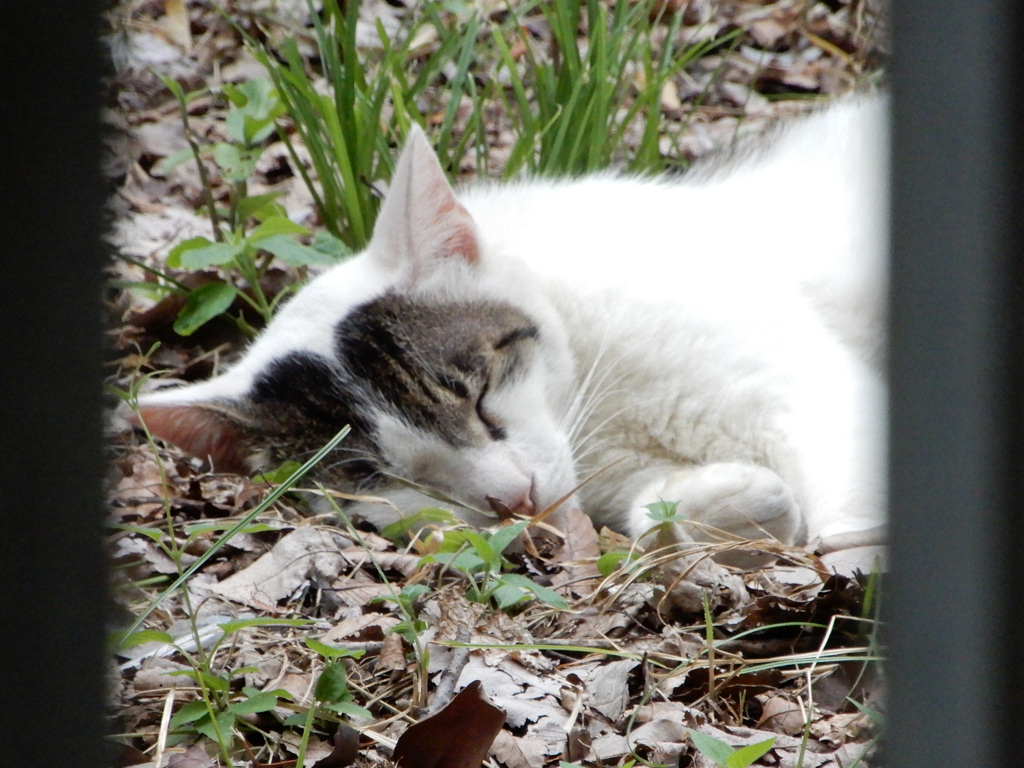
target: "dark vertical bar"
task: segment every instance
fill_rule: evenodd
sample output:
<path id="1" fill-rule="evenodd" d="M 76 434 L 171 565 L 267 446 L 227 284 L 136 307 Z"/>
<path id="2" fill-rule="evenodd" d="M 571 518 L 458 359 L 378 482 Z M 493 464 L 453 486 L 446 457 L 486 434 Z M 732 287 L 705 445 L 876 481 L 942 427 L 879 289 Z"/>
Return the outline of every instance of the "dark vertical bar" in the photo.
<path id="1" fill-rule="evenodd" d="M 100 270 L 99 77 L 99 4 L 77 0 L 70 2 L 5 2 L 0 17 L 0 70 L 3 74 L 3 94 L 0 98 L 0 242 L 4 274 L 0 275 L 0 394 L 0 726 L 1 761 L 4 765 L 91 768 L 109 764 L 103 748 L 106 657 L 103 650 L 105 595 L 102 543 L 100 420 Z"/>
<path id="2" fill-rule="evenodd" d="M 1024 516 L 1024 443 L 1021 322 L 1024 317 L 1021 217 L 1024 213 L 1022 147 L 1024 136 L 1020 31 L 1024 5 L 1014 0 L 897 0 L 892 5 L 895 43 L 894 86 L 891 463 L 892 567 L 887 615 L 891 653 L 890 727 L 885 764 L 891 768 L 1017 765 L 1024 662 L 1019 614 Z"/>

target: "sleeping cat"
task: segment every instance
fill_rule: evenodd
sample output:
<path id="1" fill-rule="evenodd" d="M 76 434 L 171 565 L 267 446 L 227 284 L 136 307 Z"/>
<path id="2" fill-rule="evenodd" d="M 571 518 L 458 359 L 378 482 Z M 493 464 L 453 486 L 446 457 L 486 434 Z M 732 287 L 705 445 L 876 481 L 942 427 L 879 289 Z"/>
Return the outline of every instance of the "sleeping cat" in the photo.
<path id="1" fill-rule="evenodd" d="M 800 543 L 816 537 L 875 526 L 883 519 L 885 394 L 881 373 L 886 257 L 886 108 L 883 97 L 859 97 L 783 126 L 766 140 L 670 181 L 607 176 L 477 186 L 453 192 L 422 131 L 411 130 L 367 250 L 312 280 L 282 310 L 234 367 L 207 382 L 156 391 L 141 398 L 141 415 L 153 433 L 231 472 L 265 469 L 310 455 L 347 423 L 352 433 L 316 471 L 315 478 L 338 490 L 386 497 L 405 514 L 436 503 L 423 489 L 458 503 L 458 514 L 472 524 L 491 524 L 495 513 L 537 513 L 565 496 L 597 522 L 641 538 L 653 525 L 646 506 L 660 500 L 679 503 L 679 539 L 709 540 L 722 535 Z M 380 526 L 399 514 L 390 506 L 355 501 L 346 512 Z"/>

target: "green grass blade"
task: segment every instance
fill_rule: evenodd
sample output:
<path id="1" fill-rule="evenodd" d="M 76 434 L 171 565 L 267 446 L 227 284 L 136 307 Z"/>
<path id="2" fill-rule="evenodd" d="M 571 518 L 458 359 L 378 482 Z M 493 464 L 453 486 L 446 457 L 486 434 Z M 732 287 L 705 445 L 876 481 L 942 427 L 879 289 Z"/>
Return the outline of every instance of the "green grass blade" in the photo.
<path id="1" fill-rule="evenodd" d="M 264 512 L 293 487 L 304 476 L 337 446 L 350 433 L 350 428 L 345 426 L 315 454 L 298 469 L 283 483 L 277 487 L 255 508 L 227 531 L 187 569 L 178 576 L 164 591 L 160 593 L 124 632 L 122 637 L 127 637 L 139 629 L 145 620 L 167 597 L 178 589 L 205 564 L 237 533 L 243 530 L 257 517 Z"/>

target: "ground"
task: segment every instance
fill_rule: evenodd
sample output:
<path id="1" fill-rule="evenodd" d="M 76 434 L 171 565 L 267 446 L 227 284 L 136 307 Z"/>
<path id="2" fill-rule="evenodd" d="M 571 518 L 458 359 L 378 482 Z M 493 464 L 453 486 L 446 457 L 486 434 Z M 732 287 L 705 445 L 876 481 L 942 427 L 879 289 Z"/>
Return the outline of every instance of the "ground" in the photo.
<path id="1" fill-rule="evenodd" d="M 299 497 L 272 491 L 281 479 L 216 473 L 206 462 L 148 440 L 126 420 L 123 398 L 111 395 L 110 538 L 121 632 L 113 669 L 112 738 L 121 747 L 118 765 L 387 765 L 399 736 L 401 765 L 477 765 L 482 754 L 494 765 L 522 768 L 559 765 L 713 765 L 734 747 L 775 741 L 747 755 L 759 766 L 846 766 L 870 764 L 882 712 L 874 550 L 833 545 L 840 552 L 774 547 L 775 564 L 742 574 L 744 595 L 713 596 L 703 610 L 680 610 L 663 552 L 642 552 L 612 531 L 596 531 L 585 517 L 557 520 L 564 537 L 508 547 L 504 563 L 495 539 L 460 538 L 483 565 L 462 559 L 442 569 L 436 543 L 348 528 L 334 515 L 313 516 Z M 294 38 L 314 78 L 319 67 L 306 2 L 267 1 L 213 5 L 176 0 L 124 0 L 110 12 L 109 178 L 111 182 L 110 388 L 124 394 L 149 374 L 194 381 L 230 361 L 260 318 L 239 293 L 255 294 L 243 277 L 213 268 L 168 269 L 168 256 L 179 243 L 212 234 L 207 202 L 224 207 L 271 192 L 302 233 L 280 230 L 308 248 L 325 225 L 301 171 L 315 177 L 294 122 L 280 116 L 238 180 L 211 147 L 231 143 L 230 90 L 267 74 L 242 37 L 248 35 L 279 56 L 283 40 Z M 655 51 L 669 38 L 707 46 L 659 88 L 658 167 L 675 168 L 811 101 L 877 82 L 885 32 L 869 2 L 682 1 L 666 3 L 649 36 Z M 454 137 L 450 168 L 463 182 L 479 174 L 499 176 L 515 162 L 517 111 L 512 97 L 476 108 L 472 89 L 450 101 L 456 70 L 441 68 L 419 95 L 416 107 L 430 127 Z M 552 49 L 548 18 L 517 1 L 429 4 L 442 27 L 479 23 L 479 50 L 469 49 L 473 87 L 508 92 L 485 48 L 491 33 L 517 27 L 539 58 Z M 393 38 L 418 28 L 416 67 L 446 39 L 414 24 L 426 11 L 397 1 L 360 4 L 359 56 L 379 57 L 377 25 Z M 174 330 L 191 289 L 231 284 L 227 313 L 185 337 Z M 307 261 L 259 251 L 259 289 L 270 300 L 307 273 Z M 627 122 L 608 164 L 625 169 L 643 152 L 643 125 Z M 644 86 L 642 69 L 626 68 L 625 110 Z M 188 131 L 164 76 L 188 91 Z M 501 713 L 499 723 L 474 690 L 450 703 L 453 693 L 474 681 Z M 190 157 L 189 140 L 204 148 L 205 178 Z M 157 272 L 178 282 L 181 291 L 160 291 Z M 590 32 L 582 22 L 574 31 L 586 51 Z M 388 100 L 381 119 L 399 114 Z M 380 178 L 361 181 L 374 192 Z"/>

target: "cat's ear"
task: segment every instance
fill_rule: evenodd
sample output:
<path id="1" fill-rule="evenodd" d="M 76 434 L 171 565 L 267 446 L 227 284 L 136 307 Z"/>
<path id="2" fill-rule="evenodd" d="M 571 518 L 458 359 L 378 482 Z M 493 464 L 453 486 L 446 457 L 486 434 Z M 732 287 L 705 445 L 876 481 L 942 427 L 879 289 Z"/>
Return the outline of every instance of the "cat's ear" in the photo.
<path id="1" fill-rule="evenodd" d="M 247 474 L 251 469 L 246 459 L 250 456 L 244 434 L 244 421 L 241 416 L 230 409 L 214 405 L 193 403 L 140 404 L 139 414 L 146 427 L 154 437 L 175 445 L 191 455 L 210 460 L 215 471 Z"/>
<path id="2" fill-rule="evenodd" d="M 376 223 L 370 246 L 372 254 L 395 268 L 406 269 L 413 275 L 423 274 L 439 263 L 451 259 L 460 259 L 471 265 L 478 260 L 480 250 L 476 226 L 466 209 L 459 203 L 425 135 L 419 126 L 413 125 Z"/>

